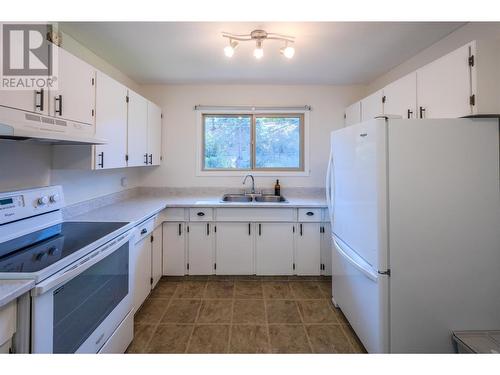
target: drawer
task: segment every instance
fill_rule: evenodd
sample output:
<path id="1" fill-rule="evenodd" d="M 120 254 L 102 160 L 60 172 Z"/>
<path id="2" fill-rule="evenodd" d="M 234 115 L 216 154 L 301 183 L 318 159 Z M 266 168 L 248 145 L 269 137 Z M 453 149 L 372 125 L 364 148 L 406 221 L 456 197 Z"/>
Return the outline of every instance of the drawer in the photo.
<path id="1" fill-rule="evenodd" d="M 189 220 L 192 221 L 212 221 L 213 219 L 213 209 L 211 208 L 193 208 L 189 209 Z"/>
<path id="2" fill-rule="evenodd" d="M 321 208 L 300 208 L 298 211 L 298 221 L 301 222 L 321 222 L 322 220 L 322 212 Z"/>
<path id="3" fill-rule="evenodd" d="M 157 219 L 157 216 L 154 216 L 154 217 L 147 220 L 136 226 L 136 230 L 135 241 L 136 243 L 140 241 L 144 238 L 150 235 L 153 231 L 155 227 Z"/>
<path id="4" fill-rule="evenodd" d="M 132 311 L 127 314 L 127 316 L 120 324 L 116 330 L 99 351 L 100 354 L 123 354 L 133 339 L 134 331 L 134 315 Z"/>
<path id="5" fill-rule="evenodd" d="M 217 221 L 242 222 L 292 222 L 296 221 L 296 210 L 293 208 L 221 208 L 216 210 Z"/>
<path id="6" fill-rule="evenodd" d="M 167 208 L 161 212 L 161 221 L 177 222 L 186 220 L 185 213 L 185 209 L 183 208 Z"/>

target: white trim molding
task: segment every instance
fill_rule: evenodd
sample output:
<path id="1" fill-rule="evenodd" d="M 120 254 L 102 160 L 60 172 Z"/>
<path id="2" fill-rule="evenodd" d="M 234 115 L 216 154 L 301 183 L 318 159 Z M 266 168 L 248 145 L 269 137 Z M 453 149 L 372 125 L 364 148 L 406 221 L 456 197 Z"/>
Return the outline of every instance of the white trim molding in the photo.
<path id="1" fill-rule="evenodd" d="M 310 176 L 310 148 L 309 144 L 310 134 L 309 126 L 310 120 L 310 106 L 280 107 L 235 106 L 195 106 L 196 120 L 196 168 L 195 175 L 198 177 L 234 177 L 243 176 L 250 174 L 256 176 L 283 177 L 281 176 L 296 177 L 305 177 Z M 256 170 L 233 170 L 235 171 L 225 170 L 209 171 L 203 170 L 202 152 L 203 142 L 203 123 L 202 119 L 204 114 L 255 114 L 258 113 L 271 113 L 275 114 L 284 113 L 288 114 L 293 113 L 304 115 L 304 132 L 303 137 L 304 167 L 304 171 L 288 171 L 272 170 L 268 171 Z"/>

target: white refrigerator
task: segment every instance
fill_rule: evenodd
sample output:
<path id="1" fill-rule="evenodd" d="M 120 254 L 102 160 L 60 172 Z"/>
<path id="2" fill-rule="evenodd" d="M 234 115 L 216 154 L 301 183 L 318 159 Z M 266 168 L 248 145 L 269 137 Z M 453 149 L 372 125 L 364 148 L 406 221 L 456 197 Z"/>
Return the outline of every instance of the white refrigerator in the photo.
<path id="1" fill-rule="evenodd" d="M 368 121 L 334 131 L 331 136 L 331 149 L 326 186 L 333 241 L 333 303 L 341 309 L 369 353 L 453 353 L 452 330 L 500 330 L 500 198 L 499 175 L 499 120 L 493 119 L 394 120 L 383 118 Z"/>

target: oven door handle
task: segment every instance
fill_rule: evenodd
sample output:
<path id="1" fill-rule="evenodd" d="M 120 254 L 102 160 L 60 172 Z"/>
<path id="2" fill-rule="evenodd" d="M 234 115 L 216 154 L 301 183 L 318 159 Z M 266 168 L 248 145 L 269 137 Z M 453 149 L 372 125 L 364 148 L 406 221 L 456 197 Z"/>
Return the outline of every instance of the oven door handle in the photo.
<path id="1" fill-rule="evenodd" d="M 45 293 L 50 290 L 63 284 L 72 279 L 111 254 L 122 246 L 131 239 L 131 230 L 123 235 L 109 242 L 77 261 L 73 264 L 53 275 L 35 286 L 31 293 L 34 297 Z"/>

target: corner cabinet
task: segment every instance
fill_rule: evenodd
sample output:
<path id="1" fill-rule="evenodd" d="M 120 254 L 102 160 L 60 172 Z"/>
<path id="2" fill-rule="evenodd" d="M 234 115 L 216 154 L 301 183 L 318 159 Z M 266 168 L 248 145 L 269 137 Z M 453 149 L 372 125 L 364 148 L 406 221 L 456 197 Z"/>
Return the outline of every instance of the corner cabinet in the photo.
<path id="1" fill-rule="evenodd" d="M 376 118 L 374 117 L 380 116 L 384 114 L 384 109 L 383 105 L 384 99 L 384 94 L 382 90 L 376 92 L 361 100 L 361 121 L 364 121 L 368 120 Z"/>

